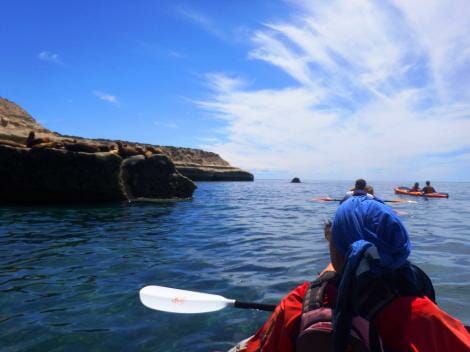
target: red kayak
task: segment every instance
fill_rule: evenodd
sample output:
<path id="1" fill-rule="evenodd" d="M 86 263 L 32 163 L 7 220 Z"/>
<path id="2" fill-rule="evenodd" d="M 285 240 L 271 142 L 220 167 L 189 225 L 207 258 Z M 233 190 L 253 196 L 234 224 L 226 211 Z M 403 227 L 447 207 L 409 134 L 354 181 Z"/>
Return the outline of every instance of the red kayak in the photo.
<path id="1" fill-rule="evenodd" d="M 396 194 L 400 194 L 412 196 L 426 197 L 431 198 L 448 198 L 450 194 L 446 193 L 438 193 L 440 192 L 432 193 L 424 193 L 420 191 L 411 191 L 411 189 L 407 187 L 396 187 L 394 190 Z"/>

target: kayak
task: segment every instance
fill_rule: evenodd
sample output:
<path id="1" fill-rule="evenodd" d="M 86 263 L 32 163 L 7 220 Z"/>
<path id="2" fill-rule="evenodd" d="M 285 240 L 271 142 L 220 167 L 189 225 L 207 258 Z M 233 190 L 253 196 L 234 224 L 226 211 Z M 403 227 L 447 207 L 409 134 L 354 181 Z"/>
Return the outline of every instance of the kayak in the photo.
<path id="1" fill-rule="evenodd" d="M 394 190 L 396 194 L 400 194 L 412 196 L 426 197 L 429 198 L 448 198 L 450 194 L 446 193 L 442 193 L 438 192 L 432 193 L 424 193 L 420 191 L 411 191 L 411 189 L 407 187 L 396 187 Z"/>
<path id="2" fill-rule="evenodd" d="M 226 352 L 246 352 L 248 341 L 254 336 L 250 336 L 250 337 L 245 339 L 241 341 Z M 470 326 L 465 325 L 465 329 L 470 333 Z"/>

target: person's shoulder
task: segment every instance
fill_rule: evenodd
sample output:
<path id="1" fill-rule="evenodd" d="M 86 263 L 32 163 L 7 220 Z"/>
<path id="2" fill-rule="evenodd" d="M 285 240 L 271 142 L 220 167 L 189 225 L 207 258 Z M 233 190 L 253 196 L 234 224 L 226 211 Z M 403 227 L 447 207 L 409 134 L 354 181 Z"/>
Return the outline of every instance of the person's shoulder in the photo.
<path id="1" fill-rule="evenodd" d="M 340 204 L 341 204 L 347 200 L 353 197 L 353 191 L 349 191 L 349 193 L 348 191 L 340 202 Z"/>

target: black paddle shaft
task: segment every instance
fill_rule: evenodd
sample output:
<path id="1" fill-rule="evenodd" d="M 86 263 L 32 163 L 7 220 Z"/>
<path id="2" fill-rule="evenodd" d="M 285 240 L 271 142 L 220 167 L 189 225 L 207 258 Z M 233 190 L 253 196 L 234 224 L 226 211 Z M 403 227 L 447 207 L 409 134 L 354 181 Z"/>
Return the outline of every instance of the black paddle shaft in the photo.
<path id="1" fill-rule="evenodd" d="M 256 309 L 266 311 L 273 311 L 276 307 L 276 305 L 250 302 L 245 302 L 236 300 L 234 304 L 234 307 L 239 308 L 252 309 Z"/>

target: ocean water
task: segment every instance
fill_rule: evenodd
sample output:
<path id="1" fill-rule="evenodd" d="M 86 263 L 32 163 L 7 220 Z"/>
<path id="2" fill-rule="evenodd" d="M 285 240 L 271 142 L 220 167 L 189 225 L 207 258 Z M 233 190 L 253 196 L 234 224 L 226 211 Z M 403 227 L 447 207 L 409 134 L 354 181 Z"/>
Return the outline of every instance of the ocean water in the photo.
<path id="1" fill-rule="evenodd" d="M 254 333 L 268 316 L 267 312 L 229 308 L 216 312 L 200 314 L 174 314 L 155 311 L 144 307 L 139 301 L 138 292 L 141 287 L 152 284 L 217 294 L 230 298 L 274 304 L 299 283 L 310 280 L 328 263 L 327 245 L 322 234 L 323 220 L 331 218 L 338 204 L 334 202 L 313 202 L 312 198 L 322 196 L 340 197 L 351 185 L 347 182 L 306 181 L 300 184 L 291 184 L 286 180 L 262 180 L 251 183 L 199 183 L 192 201 L 102 205 L 38 207 L 0 206 L 0 351 L 224 351 L 240 340 Z M 466 324 L 470 324 L 470 183 L 436 183 L 435 188 L 450 193 L 450 199 L 400 198 L 417 200 L 417 204 L 391 204 L 400 214 L 411 235 L 413 250 L 410 259 L 424 269 L 433 280 L 440 306 Z M 372 182 L 377 194 L 384 199 L 397 199 L 393 192 L 394 183 Z"/>

